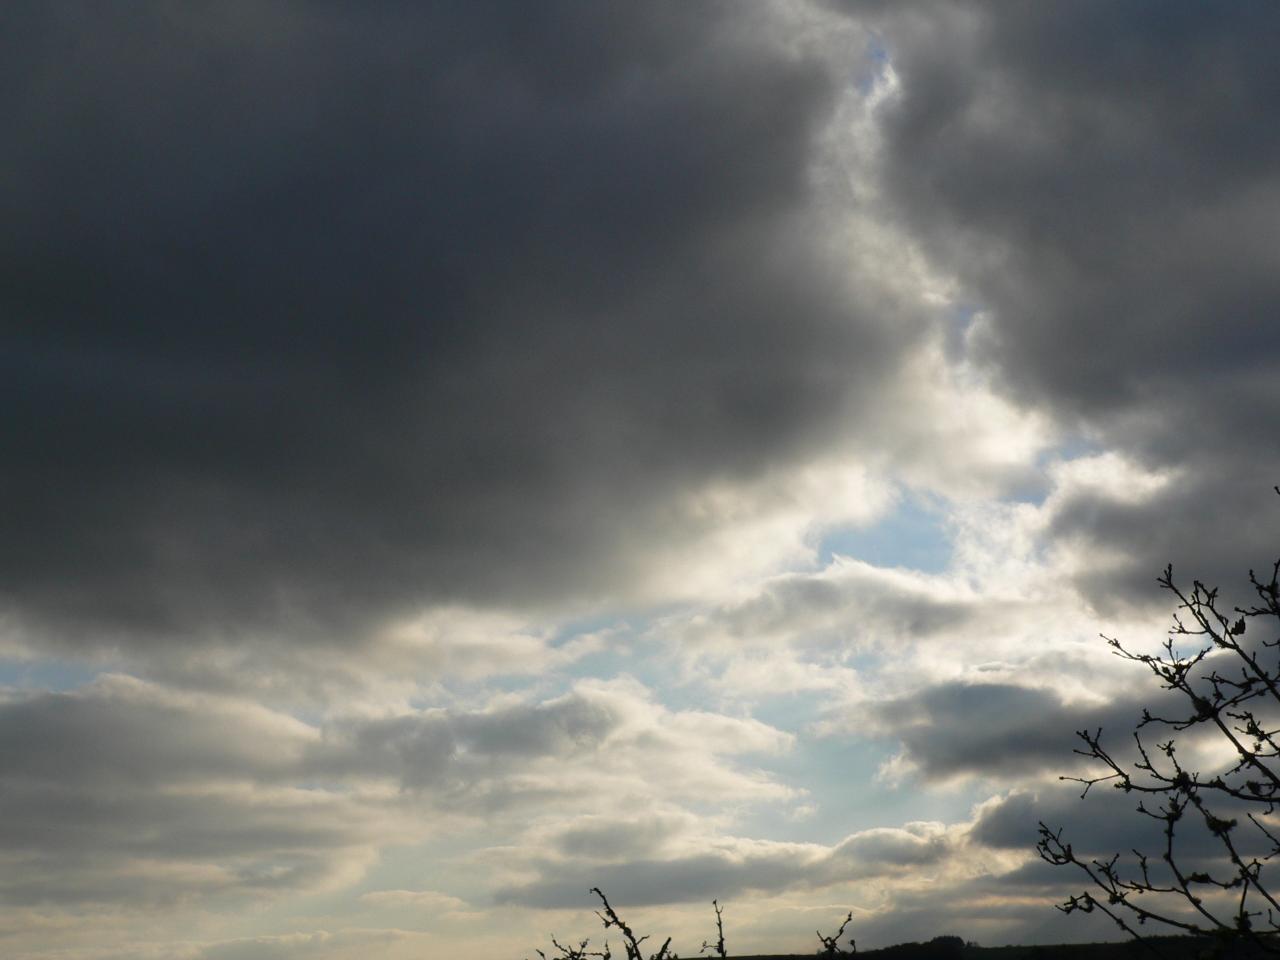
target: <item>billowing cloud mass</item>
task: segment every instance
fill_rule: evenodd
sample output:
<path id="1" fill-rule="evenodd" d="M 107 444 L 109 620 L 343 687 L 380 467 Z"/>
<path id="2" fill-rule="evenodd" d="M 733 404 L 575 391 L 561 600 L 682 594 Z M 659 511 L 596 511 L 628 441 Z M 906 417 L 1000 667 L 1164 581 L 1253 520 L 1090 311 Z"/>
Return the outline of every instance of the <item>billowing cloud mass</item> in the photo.
<path id="1" fill-rule="evenodd" d="M 727 758 L 785 749 L 789 736 L 758 721 L 665 711 L 636 684 L 585 682 L 568 694 L 539 702 L 500 701 L 480 709 L 433 709 L 314 725 L 241 699 L 175 691 L 123 676 L 106 676 L 74 692 L 29 694 L 0 706 L 6 763 L 0 778 L 6 813 L 0 832 L 0 856 L 9 862 L 2 891 L 17 903 L 169 902 L 191 896 L 329 887 L 353 879 L 374 860 L 379 847 L 475 826 L 476 817 L 524 815 L 574 802 L 611 810 L 610 804 L 685 800 L 704 789 L 748 799 L 786 797 L 788 788 Z M 681 770 L 699 769 L 698 782 L 678 783 Z M 659 790 L 655 775 L 670 783 Z"/>
<path id="2" fill-rule="evenodd" d="M 728 20 L 721 6 L 508 11 L 503 4 L 419 11 L 391 3 L 353 9 L 276 4 L 172 12 L 160 4 L 107 13 L 86 5 L 32 7 L 11 56 L 8 112 L 23 144 L 6 163 L 5 313 L 26 320 L 6 355 L 22 403 L 9 406 L 6 499 L 25 505 L 6 519 L 5 540 L 31 544 L 4 564 L 5 600 L 20 624 L 69 644 L 162 642 L 203 632 L 359 630 L 388 613 L 451 599 L 494 605 L 562 602 L 643 589 L 650 552 L 705 537 L 723 518 L 693 502 L 707 484 L 745 482 L 821 449 L 855 400 L 878 387 L 919 321 L 852 274 L 810 180 L 815 149 L 838 94 L 829 71 L 777 41 L 773 15 Z"/>
<path id="3" fill-rule="evenodd" d="M 1166 563 L 1244 600 L 1249 568 L 1271 569 L 1279 481 L 1280 135 L 1270 117 L 1280 92 L 1274 5 L 885 3 L 857 0 L 621 4 L 55 3 L 11 4 L 0 44 L 0 310 L 3 314 L 0 499 L 0 952 L 27 960 L 508 957 L 560 934 L 595 935 L 591 885 L 687 954 L 710 933 L 709 899 L 724 903 L 733 952 L 811 952 L 810 931 L 852 912 L 860 947 L 950 933 L 987 943 L 1086 940 L 1112 933 L 1051 909 L 1079 883 L 1035 857 L 1036 823 L 1058 824 L 1099 856 L 1140 842 L 1126 796 L 1100 788 L 1083 801 L 1057 775 L 1081 772 L 1073 731 L 1102 728 L 1116 746 L 1161 694 L 1143 667 L 1111 656 L 1099 633 L 1150 651 L 1164 638 L 1171 598 L 1154 580 Z M 1208 767 L 1223 760 L 1200 740 L 1187 753 Z M 1188 834 L 1188 858 L 1213 850 Z"/>
<path id="4" fill-rule="evenodd" d="M 1152 571 L 1170 560 L 1197 563 L 1217 579 L 1240 577 L 1240 566 L 1271 561 L 1266 524 L 1241 523 L 1242 514 L 1268 516 L 1277 440 L 1265 411 L 1275 403 L 1277 333 L 1271 318 L 1280 293 L 1273 225 L 1280 194 L 1280 137 L 1259 119 L 1280 87 L 1280 70 L 1265 41 L 1277 14 L 1265 4 L 1246 4 L 1223 18 L 1195 4 L 1175 3 L 1157 17 L 1142 3 L 1088 2 L 1046 9 L 1030 5 L 997 17 L 980 4 L 955 4 L 946 12 L 890 7 L 888 30 L 901 96 L 884 115 L 884 185 L 913 237 L 952 271 L 978 311 L 965 334 L 972 355 L 1020 402 L 1051 410 L 1061 422 L 1080 425 L 1095 442 L 1126 450 L 1150 469 L 1178 476 L 1162 493 L 1125 504 L 1089 495 L 1064 503 L 1055 534 L 1125 558 L 1101 577 L 1080 574 L 1080 586 L 1095 603 L 1118 602 L 1143 592 Z"/>

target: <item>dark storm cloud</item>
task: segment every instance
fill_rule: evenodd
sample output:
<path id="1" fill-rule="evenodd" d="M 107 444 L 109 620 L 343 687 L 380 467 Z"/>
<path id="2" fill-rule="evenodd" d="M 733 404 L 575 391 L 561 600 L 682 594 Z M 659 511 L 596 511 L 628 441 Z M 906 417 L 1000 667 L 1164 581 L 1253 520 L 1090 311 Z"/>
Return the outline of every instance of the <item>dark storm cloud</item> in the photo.
<path id="1" fill-rule="evenodd" d="M 1158 847 L 1162 834 L 1161 825 L 1136 813 L 1136 799 L 1103 785 L 1090 791 L 1088 797 L 1080 798 L 1080 786 L 1067 784 L 1044 790 L 1037 794 L 1020 792 L 984 806 L 970 834 L 972 841 L 998 849 L 1031 850 L 1037 841 L 1037 823 L 1043 821 L 1053 829 L 1063 829 L 1063 837 L 1091 855 L 1131 849 L 1136 846 L 1151 849 Z M 1062 882 L 1061 872 L 1030 867 L 1009 880 L 1021 884 Z"/>
<path id="2" fill-rule="evenodd" d="M 970 834 L 971 841 L 998 849 L 1030 851 L 1037 842 L 1039 822 L 1060 833 L 1062 841 L 1071 845 L 1076 855 L 1086 860 L 1107 860 L 1120 853 L 1122 870 L 1129 876 L 1137 875 L 1135 850 L 1149 856 L 1152 880 L 1160 884 L 1172 880 L 1162 859 L 1167 846 L 1162 822 L 1137 810 L 1140 801 L 1152 812 L 1161 809 L 1161 797 L 1138 797 L 1102 784 L 1082 798 L 1079 790 L 1067 785 L 1042 790 L 1038 794 L 1016 793 L 983 807 Z M 1229 863 L 1229 854 L 1222 841 L 1207 828 L 1203 817 L 1192 806 L 1176 825 L 1172 849 L 1175 862 L 1184 871 L 1206 870 L 1216 875 Z M 1254 857 L 1264 860 L 1274 844 L 1248 818 L 1249 812 L 1259 816 L 1260 810 L 1203 791 L 1201 797 L 1208 811 L 1221 819 L 1238 821 L 1229 838 L 1246 861 Z M 1089 884 L 1087 877 L 1076 869 L 1060 869 L 1038 859 L 997 879 L 1002 886 L 1027 893 L 1051 892 Z"/>
<path id="3" fill-rule="evenodd" d="M 3 54 L 5 135 L 0 182 L 0 304 L 6 316 L 4 438 L 3 515 L 0 578 L 9 612 L 32 629 L 70 638 L 160 637 L 204 627 L 234 631 L 311 618 L 337 633 L 389 608 L 447 597 L 489 604 L 588 594 L 641 576 L 645 543 L 697 534 L 697 522 L 660 506 L 698 481 L 744 478 L 819 441 L 851 390 L 867 387 L 902 333 L 849 313 L 846 265 L 827 255 L 809 181 L 814 136 L 829 117 L 835 88 L 824 67 L 783 51 L 764 14 L 716 4 L 346 5 L 273 2 L 174 8 L 170 5 L 22 4 L 8 10 Z"/>
<path id="4" fill-rule="evenodd" d="M 1195 580 L 1222 589 L 1222 611 L 1229 614 L 1234 606 L 1255 606 L 1259 599 L 1249 580 L 1250 570 L 1266 580 L 1279 553 L 1274 534 L 1280 515 L 1280 500 L 1268 485 L 1280 475 L 1280 463 L 1271 464 L 1269 451 L 1258 451 L 1256 455 L 1207 463 L 1196 457 L 1183 478 L 1138 501 L 1117 498 L 1096 490 L 1079 490 L 1062 497 L 1050 514 L 1048 534 L 1086 557 L 1105 554 L 1095 562 L 1085 563 L 1073 578 L 1098 609 L 1112 608 L 1118 596 L 1176 612 L 1177 596 L 1158 587 L 1157 578 L 1171 562 L 1176 586 L 1189 593 Z M 1233 463 L 1233 470 L 1223 475 L 1220 463 Z"/>
<path id="5" fill-rule="evenodd" d="M 1124 750 L 1145 705 L 1158 715 L 1178 716 L 1181 701 L 1157 690 L 1140 701 L 1121 697 L 1101 706 L 1066 704 L 1051 690 L 1010 684 L 953 682 L 932 686 L 875 708 L 875 722 L 901 743 L 904 757 L 927 781 L 969 775 L 999 777 L 1022 776 L 1048 770 L 1067 772 L 1078 766 L 1078 758 L 1071 753 L 1080 743 L 1074 731 L 1102 729 L 1110 733 L 1111 749 Z M 1153 735 L 1158 739 L 1165 728 L 1152 726 Z"/>
<path id="6" fill-rule="evenodd" d="M 1280 8 L 1260 1 L 1233 5 L 1090 1 L 1066 4 L 1021 4 L 998 10 L 985 4 L 849 4 L 843 8 L 880 26 L 901 94 L 884 115 L 884 178 L 896 212 L 944 271 L 954 272 L 989 318 L 974 330 L 971 347 L 1012 395 L 1087 428 L 1155 468 L 1179 468 L 1181 476 L 1153 502 L 1140 505 L 1078 502 L 1058 517 L 1058 535 L 1079 534 L 1086 543 L 1128 555 L 1080 584 L 1099 604 L 1111 595 L 1151 599 L 1151 580 L 1169 559 L 1214 580 L 1240 577 L 1274 549 L 1266 540 L 1280 509 L 1265 499 L 1280 470 L 1280 433 L 1270 412 L 1280 404 L 1280 259 L 1280 128 L 1272 121 L 1280 90 L 1280 67 L 1270 41 L 1280 27 Z"/>
<path id="7" fill-rule="evenodd" d="M 1089 1 L 1065 6 L 1028 4 L 1000 13 L 975 4 L 925 19 L 909 13 L 891 36 L 893 63 L 901 75 L 903 98 L 886 122 L 894 160 L 886 168 L 903 208 L 926 235 L 944 241 L 963 235 L 985 239 L 1002 258 L 983 271 L 985 250 L 957 263 L 998 308 L 996 338 L 985 346 L 998 354 L 1002 376 L 1033 397 L 1050 396 L 1077 409 L 1115 412 L 1154 386 L 1181 379 L 1214 382 L 1217 374 L 1276 360 L 1277 337 L 1268 319 L 1280 293 L 1272 222 L 1257 205 L 1273 201 L 1280 164 L 1280 131 L 1258 121 L 1268 115 L 1280 91 L 1280 69 L 1266 40 L 1280 24 L 1280 13 L 1269 3 L 1245 3 L 1225 12 L 1202 4 Z"/>

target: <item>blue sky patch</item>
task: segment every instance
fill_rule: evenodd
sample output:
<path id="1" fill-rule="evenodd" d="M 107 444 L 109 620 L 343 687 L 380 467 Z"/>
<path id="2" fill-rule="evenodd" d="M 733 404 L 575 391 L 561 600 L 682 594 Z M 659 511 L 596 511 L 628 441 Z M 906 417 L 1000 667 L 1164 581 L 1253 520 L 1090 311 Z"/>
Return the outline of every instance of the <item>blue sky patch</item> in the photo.
<path id="1" fill-rule="evenodd" d="M 904 567 L 930 573 L 944 572 L 950 564 L 952 553 L 951 536 L 947 529 L 945 517 L 939 509 L 914 496 L 908 496 L 889 514 L 869 527 L 846 526 L 833 529 L 822 538 L 819 545 L 819 560 L 824 565 L 829 564 L 836 554 L 850 557 L 883 567 Z"/>

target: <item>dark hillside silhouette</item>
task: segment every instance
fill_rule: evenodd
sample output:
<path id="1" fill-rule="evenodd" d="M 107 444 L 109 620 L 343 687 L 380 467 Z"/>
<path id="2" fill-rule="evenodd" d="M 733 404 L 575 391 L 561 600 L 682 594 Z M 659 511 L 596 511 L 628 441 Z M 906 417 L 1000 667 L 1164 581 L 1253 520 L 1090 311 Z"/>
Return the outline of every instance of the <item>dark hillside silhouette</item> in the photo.
<path id="1" fill-rule="evenodd" d="M 1240 940 L 1228 944 L 1216 937 L 1157 936 L 1118 942 L 1022 946 L 983 947 L 955 935 L 937 936 L 926 942 L 911 942 L 860 952 L 851 938 L 848 942 L 850 950 L 841 949 L 838 942 L 853 918 L 850 911 L 833 936 L 816 933 L 821 946 L 813 953 L 734 956 L 726 952 L 722 906 L 714 900 L 718 942 L 703 942 L 700 954 L 711 953 L 726 960 L 811 960 L 815 957 L 855 957 L 867 960 L 1134 960 L 1155 955 L 1170 960 L 1204 960 L 1210 956 L 1224 960 L 1252 960 L 1270 955 L 1256 943 Z M 602 910 L 597 913 L 606 931 L 616 928 L 623 937 L 625 960 L 681 960 L 671 948 L 671 937 L 666 937 L 660 948 L 646 958 L 641 947 L 651 937 L 637 933 L 622 919 L 599 888 L 590 889 L 601 901 Z M 616 957 L 607 941 L 594 949 L 589 938 L 566 944 L 551 936 L 554 953 L 535 950 L 541 960 L 612 960 Z"/>
<path id="2" fill-rule="evenodd" d="M 1221 943 L 1213 938 L 1176 936 L 1153 936 L 1143 940 L 1074 944 L 986 947 L 964 942 L 957 936 L 942 936 L 923 943 L 905 943 L 883 948 L 859 952 L 857 956 L 866 960 L 1012 960 L 1139 960 L 1156 956 L 1171 960 L 1203 960 L 1221 949 Z M 1252 960 L 1270 955 L 1250 945 L 1238 944 L 1216 955 L 1233 960 Z M 730 958 L 730 960 L 813 960 L 813 954 L 755 955 Z"/>
<path id="3" fill-rule="evenodd" d="M 596 912 L 606 931 L 616 929 L 622 937 L 626 960 L 679 960 L 678 955 L 671 950 L 671 937 L 666 938 L 659 949 L 645 958 L 641 944 L 650 939 L 649 935 L 637 936 L 635 931 L 621 918 L 600 888 L 594 887 L 589 891 L 600 900 L 601 910 Z M 542 960 L 613 960 L 613 952 L 607 940 L 599 949 L 592 949 L 589 938 L 564 945 L 553 934 L 550 941 L 557 952 L 550 955 L 540 949 L 535 951 Z M 857 952 L 855 942 L 850 938 L 848 951 L 840 947 L 840 940 L 852 919 L 851 911 L 841 923 L 834 934 L 828 936 L 818 931 L 817 936 L 822 946 L 817 952 L 820 957 L 832 958 L 852 955 Z M 714 899 L 712 905 L 715 911 L 717 938 L 714 943 L 704 940 L 700 952 L 728 960 L 723 920 L 723 907 Z M 943 940 L 962 942 L 957 938 L 937 938 Z M 927 954 L 940 960 L 944 954 Z"/>

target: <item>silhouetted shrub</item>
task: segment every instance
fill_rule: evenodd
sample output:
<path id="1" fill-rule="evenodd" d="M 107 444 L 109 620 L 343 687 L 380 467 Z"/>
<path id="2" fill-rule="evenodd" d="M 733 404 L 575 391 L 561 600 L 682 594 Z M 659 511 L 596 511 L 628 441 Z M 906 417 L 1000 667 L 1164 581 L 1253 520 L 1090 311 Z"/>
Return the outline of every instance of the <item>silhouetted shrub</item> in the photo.
<path id="1" fill-rule="evenodd" d="M 595 911 L 606 930 L 617 929 L 622 936 L 627 960 L 645 960 L 640 945 L 650 939 L 648 935 L 637 937 L 634 931 L 618 914 L 600 888 L 594 887 L 589 890 L 600 899 L 602 911 Z M 593 951 L 589 949 L 590 940 L 582 939 L 577 946 L 562 944 L 553 935 L 550 940 L 558 953 L 549 958 L 543 950 L 534 949 L 542 960 L 613 960 L 609 943 L 605 942 L 603 950 Z M 847 951 L 839 949 L 838 942 L 853 917 L 850 911 L 834 935 L 826 937 L 821 932 L 817 934 L 824 947 L 818 952 L 825 957 L 847 956 L 857 952 L 853 938 L 849 940 L 851 949 Z M 713 943 L 704 940 L 700 954 L 711 950 L 721 960 L 728 960 L 723 922 L 723 911 L 717 900 L 712 900 L 716 918 L 717 940 Z M 667 937 L 658 951 L 650 955 L 647 960 L 679 960 L 678 955 L 670 949 L 671 937 Z M 958 941 L 960 938 L 938 938 Z"/>

